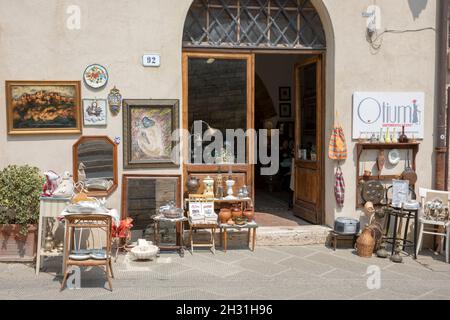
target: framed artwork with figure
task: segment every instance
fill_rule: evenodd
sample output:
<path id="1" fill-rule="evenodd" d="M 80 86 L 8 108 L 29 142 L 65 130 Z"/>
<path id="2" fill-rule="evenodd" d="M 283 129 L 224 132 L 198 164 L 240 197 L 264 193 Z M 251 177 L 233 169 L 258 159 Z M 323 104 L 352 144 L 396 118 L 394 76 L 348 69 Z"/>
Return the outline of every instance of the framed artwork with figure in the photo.
<path id="1" fill-rule="evenodd" d="M 178 167 L 179 150 L 175 150 L 175 141 L 172 141 L 172 135 L 175 130 L 179 128 L 179 100 L 137 99 L 123 99 L 123 106 L 124 110 L 123 117 L 123 134 L 124 168 L 128 169 L 137 168 L 166 167 Z"/>
<path id="2" fill-rule="evenodd" d="M 58 134 L 78 134 L 82 132 L 81 121 L 82 121 L 81 106 L 80 81 L 5 81 L 8 135 Z"/>

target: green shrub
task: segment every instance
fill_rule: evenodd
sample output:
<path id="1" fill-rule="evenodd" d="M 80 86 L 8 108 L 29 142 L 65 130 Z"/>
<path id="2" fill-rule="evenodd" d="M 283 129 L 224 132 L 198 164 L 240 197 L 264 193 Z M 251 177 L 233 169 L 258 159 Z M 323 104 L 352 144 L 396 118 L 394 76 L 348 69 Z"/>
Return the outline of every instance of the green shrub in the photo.
<path id="1" fill-rule="evenodd" d="M 26 165 L 23 166 L 11 165 L 0 171 L 0 224 L 16 224 L 21 225 L 22 233 L 27 231 L 27 224 L 36 224 L 39 218 L 39 197 L 42 191 L 42 187 L 45 180 L 41 174 L 39 168 Z"/>

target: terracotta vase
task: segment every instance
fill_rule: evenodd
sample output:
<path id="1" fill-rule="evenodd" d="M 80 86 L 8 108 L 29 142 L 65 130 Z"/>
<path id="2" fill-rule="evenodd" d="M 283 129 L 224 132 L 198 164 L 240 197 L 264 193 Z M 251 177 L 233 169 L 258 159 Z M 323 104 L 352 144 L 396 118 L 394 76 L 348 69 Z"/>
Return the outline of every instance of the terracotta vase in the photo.
<path id="1" fill-rule="evenodd" d="M 253 208 L 248 208 L 244 210 L 243 215 L 243 216 L 248 219 L 247 220 L 248 222 L 252 222 L 254 219 L 255 214 Z"/>
<path id="2" fill-rule="evenodd" d="M 237 218 L 242 217 L 242 211 L 238 206 L 234 206 L 231 211 L 232 215 L 232 219 L 235 220 Z"/>
<path id="3" fill-rule="evenodd" d="M 229 219 L 230 220 L 232 216 L 231 211 L 229 208 L 221 208 L 219 214 L 219 219 L 221 223 L 227 223 Z"/>

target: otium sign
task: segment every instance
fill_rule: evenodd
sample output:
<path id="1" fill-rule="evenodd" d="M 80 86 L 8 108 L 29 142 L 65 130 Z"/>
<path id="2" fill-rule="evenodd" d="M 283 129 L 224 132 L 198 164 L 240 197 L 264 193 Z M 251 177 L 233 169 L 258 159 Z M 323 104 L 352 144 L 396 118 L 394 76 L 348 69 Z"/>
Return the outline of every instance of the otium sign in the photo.
<path id="1" fill-rule="evenodd" d="M 401 130 L 402 126 L 405 126 L 405 132 L 408 137 L 413 137 L 417 139 L 423 139 L 424 119 L 424 110 L 425 96 L 423 92 L 355 92 L 353 96 L 353 132 L 352 139 L 366 138 L 370 138 L 372 134 L 379 135 L 381 130 L 385 133 L 389 127 L 390 134 L 395 130 L 398 134 Z"/>

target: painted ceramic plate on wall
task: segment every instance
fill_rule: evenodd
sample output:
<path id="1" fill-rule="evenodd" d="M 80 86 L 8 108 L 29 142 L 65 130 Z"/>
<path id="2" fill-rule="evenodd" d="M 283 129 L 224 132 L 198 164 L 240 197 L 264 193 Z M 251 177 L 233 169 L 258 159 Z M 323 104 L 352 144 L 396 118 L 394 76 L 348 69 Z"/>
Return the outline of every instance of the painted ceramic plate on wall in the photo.
<path id="1" fill-rule="evenodd" d="M 106 68 L 98 64 L 92 64 L 87 67 L 84 72 L 83 77 L 85 82 L 89 87 L 97 89 L 102 87 L 105 86 L 108 80 L 108 74 Z"/>

